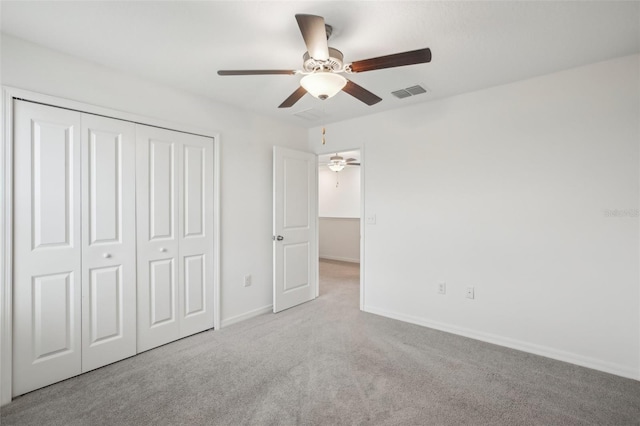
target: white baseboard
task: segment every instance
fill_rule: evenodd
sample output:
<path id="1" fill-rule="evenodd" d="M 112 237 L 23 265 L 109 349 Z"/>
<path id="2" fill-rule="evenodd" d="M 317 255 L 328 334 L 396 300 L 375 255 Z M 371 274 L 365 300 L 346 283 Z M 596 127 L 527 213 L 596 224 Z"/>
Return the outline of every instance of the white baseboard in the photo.
<path id="1" fill-rule="evenodd" d="M 273 308 L 273 304 L 256 309 L 252 310 L 248 312 L 238 315 L 226 319 L 222 319 L 221 324 L 221 328 L 249 319 L 262 314 L 272 312 Z"/>
<path id="2" fill-rule="evenodd" d="M 332 256 L 320 255 L 319 258 L 322 259 L 330 260 L 347 262 L 354 263 L 360 263 L 360 259 L 347 258 L 341 257 Z"/>
<path id="3" fill-rule="evenodd" d="M 417 317 L 397 313 L 366 305 L 364 311 L 370 313 L 430 328 L 478 340 L 526 352 L 570 363 L 589 368 L 636 380 L 640 380 L 640 371 L 634 369 L 626 366 L 608 362 L 585 356 L 523 341 L 461 327 Z"/>

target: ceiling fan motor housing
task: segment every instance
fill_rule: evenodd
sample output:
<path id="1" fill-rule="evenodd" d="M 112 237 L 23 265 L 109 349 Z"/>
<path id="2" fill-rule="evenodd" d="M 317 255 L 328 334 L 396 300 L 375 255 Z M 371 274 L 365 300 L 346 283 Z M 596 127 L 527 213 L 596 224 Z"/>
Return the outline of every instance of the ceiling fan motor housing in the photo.
<path id="1" fill-rule="evenodd" d="M 322 70 L 334 72 L 339 72 L 343 70 L 343 53 L 333 47 L 329 47 L 329 59 L 325 60 L 317 60 L 311 57 L 307 51 L 303 56 L 303 69 L 307 72 L 312 72 Z"/>

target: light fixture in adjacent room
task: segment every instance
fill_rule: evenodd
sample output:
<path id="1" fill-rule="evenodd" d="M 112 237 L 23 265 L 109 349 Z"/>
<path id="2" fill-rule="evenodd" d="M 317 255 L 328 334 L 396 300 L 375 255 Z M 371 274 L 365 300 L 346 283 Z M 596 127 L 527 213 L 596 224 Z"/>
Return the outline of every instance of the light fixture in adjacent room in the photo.
<path id="1" fill-rule="evenodd" d="M 329 162 L 328 165 L 329 169 L 335 172 L 339 172 L 339 171 L 343 170 L 346 165 L 346 163 L 343 158 L 342 156 L 336 155 L 331 157 Z"/>
<path id="2" fill-rule="evenodd" d="M 334 96 L 346 86 L 347 80 L 341 75 L 326 71 L 322 71 L 307 75 L 301 79 L 300 83 L 303 88 L 314 97 L 322 100 L 330 98 Z"/>

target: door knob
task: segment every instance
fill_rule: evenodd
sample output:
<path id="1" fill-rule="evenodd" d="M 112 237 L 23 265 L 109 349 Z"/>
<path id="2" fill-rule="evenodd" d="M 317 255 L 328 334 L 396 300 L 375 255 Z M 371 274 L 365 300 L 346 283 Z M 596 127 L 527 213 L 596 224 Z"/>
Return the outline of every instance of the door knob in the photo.
<path id="1" fill-rule="evenodd" d="M 279 235 L 276 237 L 277 241 L 281 241 L 285 238 L 283 236 Z"/>
<path id="2" fill-rule="evenodd" d="M 103 256 L 105 259 L 112 257 L 110 256 L 112 255 L 108 253 L 104 253 Z"/>
<path id="3" fill-rule="evenodd" d="M 165 248 L 160 248 L 159 251 L 161 252 L 165 252 L 168 250 Z"/>

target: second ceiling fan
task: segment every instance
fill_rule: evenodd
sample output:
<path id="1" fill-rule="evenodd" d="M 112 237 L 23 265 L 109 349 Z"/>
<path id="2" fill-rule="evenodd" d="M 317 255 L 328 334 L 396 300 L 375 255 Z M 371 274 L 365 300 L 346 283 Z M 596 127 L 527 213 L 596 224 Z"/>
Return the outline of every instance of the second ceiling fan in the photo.
<path id="1" fill-rule="evenodd" d="M 431 49 L 426 48 L 357 61 L 344 65 L 343 60 L 343 54 L 338 50 L 328 46 L 328 41 L 332 28 L 324 23 L 324 17 L 305 14 L 297 14 L 295 16 L 307 48 L 307 52 L 303 56 L 303 65 L 302 70 L 222 70 L 218 71 L 218 75 L 225 76 L 258 75 L 304 75 L 300 82 L 300 87 L 289 96 L 278 108 L 290 108 L 308 92 L 315 97 L 322 100 L 332 97 L 341 90 L 370 106 L 380 102 L 381 98 L 341 75 L 343 73 L 350 74 L 395 67 L 431 62 Z"/>
<path id="2" fill-rule="evenodd" d="M 347 166 L 360 166 L 361 164 L 357 159 L 353 158 L 348 158 L 345 160 L 340 154 L 336 153 L 335 155 L 330 157 L 329 163 L 320 163 L 325 165 L 334 172 L 338 172 L 342 170 Z"/>

